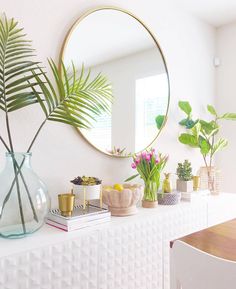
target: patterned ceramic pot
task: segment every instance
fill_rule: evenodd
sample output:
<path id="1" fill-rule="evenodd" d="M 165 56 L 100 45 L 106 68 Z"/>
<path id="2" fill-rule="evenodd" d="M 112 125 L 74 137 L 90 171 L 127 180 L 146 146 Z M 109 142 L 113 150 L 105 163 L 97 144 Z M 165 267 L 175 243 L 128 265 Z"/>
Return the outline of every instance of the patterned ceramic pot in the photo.
<path id="1" fill-rule="evenodd" d="M 158 204 L 163 205 L 175 205 L 179 203 L 181 198 L 181 193 L 179 192 L 173 192 L 171 193 L 158 193 L 157 196 L 158 200 Z"/>

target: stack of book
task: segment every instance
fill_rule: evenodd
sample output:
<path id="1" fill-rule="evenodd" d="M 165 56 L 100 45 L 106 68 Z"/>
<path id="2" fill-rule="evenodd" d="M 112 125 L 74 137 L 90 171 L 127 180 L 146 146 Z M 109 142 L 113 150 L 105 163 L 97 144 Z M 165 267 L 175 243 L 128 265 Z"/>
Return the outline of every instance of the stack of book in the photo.
<path id="1" fill-rule="evenodd" d="M 58 209 L 52 209 L 49 213 L 46 222 L 47 224 L 60 229 L 68 232 L 71 231 L 76 230 L 90 226 L 96 225 L 102 223 L 109 221 L 110 219 L 111 214 L 110 213 L 107 209 L 98 207 L 92 205 L 88 205 L 84 210 L 82 205 L 80 206 L 75 206 L 71 217 L 66 217 L 62 216 L 60 210 Z"/>
<path id="2" fill-rule="evenodd" d="M 210 195 L 210 191 L 208 190 L 198 190 L 200 191 L 186 192 L 181 192 L 181 200 L 183 201 L 194 202 L 200 200 L 205 199 Z"/>

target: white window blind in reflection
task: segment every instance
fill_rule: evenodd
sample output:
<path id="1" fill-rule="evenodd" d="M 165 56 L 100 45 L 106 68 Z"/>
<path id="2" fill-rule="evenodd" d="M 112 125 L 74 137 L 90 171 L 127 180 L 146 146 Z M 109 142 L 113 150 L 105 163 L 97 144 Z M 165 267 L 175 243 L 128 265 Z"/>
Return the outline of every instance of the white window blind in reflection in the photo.
<path id="1" fill-rule="evenodd" d="M 110 151 L 111 149 L 111 133 L 112 129 L 111 124 L 111 115 L 110 115 L 106 113 L 101 114 L 103 115 L 97 116 L 96 115 L 96 119 L 97 120 L 92 123 L 93 127 L 92 129 L 84 130 L 83 129 L 83 133 L 88 140 L 91 140 L 91 144 L 92 142 L 96 147 L 103 148 Z"/>
<path id="2" fill-rule="evenodd" d="M 147 77 L 136 80 L 136 87 L 135 104 L 136 108 L 135 119 L 135 152 L 145 148 L 149 144 L 151 143 L 158 132 L 155 121 L 156 116 L 160 114 L 165 114 L 168 100 L 167 94 L 168 90 L 166 78 L 167 78 L 166 74 L 159 74 Z"/>

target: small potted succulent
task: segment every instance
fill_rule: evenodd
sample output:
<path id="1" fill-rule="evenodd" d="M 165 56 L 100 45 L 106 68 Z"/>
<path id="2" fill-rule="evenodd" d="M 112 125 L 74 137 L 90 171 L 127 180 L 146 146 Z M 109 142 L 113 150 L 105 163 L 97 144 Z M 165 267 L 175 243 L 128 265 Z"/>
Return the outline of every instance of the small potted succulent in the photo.
<path id="1" fill-rule="evenodd" d="M 95 177 L 89 177 L 83 176 L 81 177 L 79 176 L 72 180 L 71 179 L 71 183 L 73 183 L 73 193 L 77 195 L 78 195 L 79 200 L 85 201 L 84 200 L 88 201 L 91 200 L 100 199 L 101 189 L 101 185 L 102 181 L 99 179 Z"/>
<path id="2" fill-rule="evenodd" d="M 143 186 L 134 184 L 135 185 L 125 184 L 116 184 L 113 186 L 104 186 L 102 191 L 102 195 L 103 203 L 105 203 L 110 211 L 112 216 L 126 216 L 135 214 L 137 212 L 137 208 L 136 206 L 137 204 L 141 199 L 143 195 Z"/>
<path id="3" fill-rule="evenodd" d="M 178 167 L 176 172 L 178 176 L 177 183 L 177 190 L 181 192 L 192 192 L 193 190 L 193 183 L 192 178 L 193 178 L 192 174 L 192 170 L 191 163 L 187 160 L 186 160 L 182 163 L 178 163 Z"/>

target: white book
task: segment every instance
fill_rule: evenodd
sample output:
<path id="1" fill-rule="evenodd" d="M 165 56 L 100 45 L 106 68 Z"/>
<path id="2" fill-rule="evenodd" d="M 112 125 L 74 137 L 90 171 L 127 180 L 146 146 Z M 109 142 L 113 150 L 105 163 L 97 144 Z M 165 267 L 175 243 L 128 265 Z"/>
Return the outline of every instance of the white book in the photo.
<path id="1" fill-rule="evenodd" d="M 110 217 L 110 212 L 106 209 L 90 205 L 89 206 L 89 207 L 84 210 L 83 211 L 83 206 L 76 206 L 74 209 L 71 217 L 66 217 L 62 216 L 59 210 L 60 209 L 54 209 L 50 210 L 49 215 L 48 213 L 47 219 L 58 223 L 64 225 L 68 226 L 70 224 L 81 224 L 90 221 L 104 218 L 105 217 Z"/>
<path id="2" fill-rule="evenodd" d="M 202 200 L 203 198 L 207 198 L 210 193 L 210 191 L 208 190 L 198 190 L 200 191 L 186 192 L 181 192 L 181 200 L 186 201 L 192 202 L 193 201 Z"/>
<path id="3" fill-rule="evenodd" d="M 80 229 L 91 226 L 96 225 L 110 221 L 110 215 L 109 217 L 105 217 L 98 219 L 83 223 L 79 224 L 74 224 L 64 225 L 48 219 L 46 221 L 47 224 L 54 227 L 65 231 L 68 232 Z"/>

